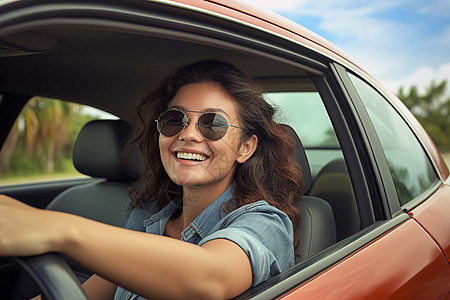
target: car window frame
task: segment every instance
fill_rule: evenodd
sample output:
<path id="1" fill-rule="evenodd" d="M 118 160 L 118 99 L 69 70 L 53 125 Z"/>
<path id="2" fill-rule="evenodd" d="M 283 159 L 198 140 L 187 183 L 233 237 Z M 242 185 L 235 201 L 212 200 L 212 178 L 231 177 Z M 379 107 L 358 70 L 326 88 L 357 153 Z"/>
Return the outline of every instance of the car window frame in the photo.
<path id="1" fill-rule="evenodd" d="M 391 212 L 393 205 L 388 204 L 388 194 L 385 190 L 387 184 L 397 200 L 396 191 L 387 162 L 375 131 L 361 100 L 352 85 L 344 67 L 335 62 L 330 62 L 329 66 L 330 70 L 322 76 L 310 75 L 321 97 L 334 128 L 346 162 L 350 159 L 353 163 L 347 163 L 348 170 L 350 175 L 358 205 L 366 206 L 365 209 L 376 208 L 384 210 L 384 214 L 374 211 L 372 216 L 361 216 L 361 221 L 372 220 L 371 224 L 362 225 L 363 229 L 331 246 L 314 256 L 292 267 L 288 270 L 276 276 L 249 290 L 236 299 L 264 299 L 280 297 L 289 291 L 298 288 L 303 284 L 322 273 L 347 257 L 361 250 L 373 241 L 410 219 L 410 215 L 399 207 L 395 214 Z M 365 214 L 370 214 L 370 212 L 364 212 L 364 207 L 360 213 Z M 387 179 L 380 179 L 387 174 Z"/>
<path id="2" fill-rule="evenodd" d="M 364 247 L 381 236 L 411 218 L 407 213 L 402 213 L 395 216 L 376 214 L 374 206 L 378 205 L 385 209 L 387 205 L 382 202 L 379 189 L 380 181 L 377 175 L 377 171 L 373 170 L 373 164 L 372 160 L 376 159 L 368 149 L 368 142 L 361 142 L 366 133 L 355 107 L 340 78 L 335 71 L 336 63 L 330 62 L 328 71 L 321 76 L 313 74 L 309 74 L 319 93 L 339 141 L 348 168 L 358 205 L 363 229 L 325 249 L 316 255 L 298 264 L 242 294 L 236 299 L 265 299 L 278 297 L 298 287 Z"/>
<path id="3" fill-rule="evenodd" d="M 354 118 L 338 83 L 333 73 L 330 71 L 322 76 L 310 75 L 324 104 L 346 160 L 352 159 L 355 163 L 347 164 L 354 188 L 355 196 L 362 211 L 367 210 L 367 212 L 360 212 L 364 228 L 353 235 L 338 242 L 314 256 L 294 266 L 290 269 L 249 290 L 236 299 L 246 299 L 250 297 L 254 299 L 262 299 L 273 298 L 297 287 L 330 267 L 363 247 L 386 232 L 409 218 L 407 214 L 385 221 L 376 222 L 372 211 L 372 199 L 374 193 L 370 193 L 368 181 L 374 182 L 364 171 L 362 160 L 367 160 L 361 152 L 366 152 L 360 148 L 365 146 L 357 143 L 356 133 L 359 129 L 355 124 Z"/>
<path id="4" fill-rule="evenodd" d="M 440 173 L 421 139 L 409 121 L 386 94 L 381 91 L 372 83 L 352 70 L 339 66 L 337 72 L 347 90 L 351 96 L 352 100 L 358 107 L 358 113 L 363 121 L 365 127 L 370 138 L 367 141 L 372 149 L 376 149 L 374 153 L 375 160 L 373 161 L 381 174 L 382 186 L 385 190 L 390 216 L 393 217 L 404 212 L 410 211 L 428 198 L 433 193 L 438 189 L 442 182 Z M 364 82 L 375 91 L 379 93 L 381 97 L 385 99 L 402 119 L 408 127 L 415 138 L 421 147 L 432 168 L 436 175 L 437 180 L 419 195 L 402 205 L 398 196 L 393 178 L 382 146 L 377 133 L 360 97 L 348 74 L 351 74 Z"/>
<path id="5" fill-rule="evenodd" d="M 8 94 L 6 93 L 1 95 L 0 102 L 0 149 L 4 144 L 15 121 L 19 115 L 21 111 L 26 104 L 32 97 L 27 95 L 17 94 Z"/>
<path id="6" fill-rule="evenodd" d="M 352 113 L 330 67 L 330 71 L 324 77 L 312 76 L 314 82 L 317 88 L 334 129 L 342 151 L 345 160 L 352 184 L 359 211 L 361 222 L 361 227 L 364 228 L 374 223 L 377 218 L 374 210 L 375 208 L 373 204 L 376 196 L 370 186 L 373 185 L 373 180 L 367 168 L 364 167 L 366 158 L 365 150 L 362 145 L 359 145 L 359 139 L 354 137 L 359 136 L 359 131 Z"/>
<path id="7" fill-rule="evenodd" d="M 383 210 L 386 218 L 390 218 L 401 210 L 400 204 L 393 179 L 382 147 L 375 129 L 361 99 L 351 80 L 348 75 L 349 70 L 336 62 L 333 66 L 333 71 L 340 82 L 341 87 L 344 92 L 348 102 L 353 108 L 353 112 L 358 121 L 358 124 L 368 156 L 368 160 L 376 178 L 380 198 Z M 357 75 L 358 78 L 362 77 Z"/>
<path id="8" fill-rule="evenodd" d="M 407 133 L 405 133 L 405 137 L 411 140 L 410 142 L 414 143 L 419 147 L 414 151 L 419 151 L 426 165 L 428 176 L 433 176 L 433 178 L 430 177 L 424 188 L 420 190 L 418 194 L 414 195 L 410 198 L 403 199 L 397 192 L 400 202 L 401 208 L 408 211 L 416 206 L 429 197 L 440 185 L 442 180 L 438 171 L 423 141 L 423 137 L 420 137 L 408 118 L 405 115 L 398 105 L 390 98 L 385 96 L 372 86 L 365 81 L 349 72 L 349 74 L 353 77 L 352 82 L 356 88 L 357 84 L 354 79 L 358 80 L 365 85 L 364 89 L 371 89 L 371 92 L 375 92 L 380 99 L 384 99 L 386 104 L 390 109 L 390 114 L 392 114 L 406 126 Z M 389 160 L 393 158 L 388 152 L 388 145 L 383 145 L 383 151 L 390 167 L 391 174 L 395 184 L 396 184 L 394 170 L 398 165 L 394 163 L 389 164 Z M 376 128 L 379 140 L 382 141 L 382 133 L 380 128 Z M 372 116 L 371 120 L 374 125 L 376 122 Z M 415 203 L 411 207 L 410 202 Z M 414 172 L 410 175 L 414 176 Z M 360 89 L 358 93 L 362 92 Z"/>

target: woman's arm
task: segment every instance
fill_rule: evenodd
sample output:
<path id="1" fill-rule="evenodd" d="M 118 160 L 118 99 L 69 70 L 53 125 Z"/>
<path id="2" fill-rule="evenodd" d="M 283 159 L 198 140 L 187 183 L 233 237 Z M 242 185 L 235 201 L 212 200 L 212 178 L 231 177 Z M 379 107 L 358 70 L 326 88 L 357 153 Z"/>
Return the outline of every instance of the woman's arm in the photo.
<path id="1" fill-rule="evenodd" d="M 191 298 L 196 299 L 230 298 L 241 293 L 250 287 L 252 280 L 251 266 L 248 258 L 242 249 L 232 242 L 225 240 L 214 240 L 201 247 L 174 239 L 115 227 L 80 218 L 75 222 L 71 222 L 72 230 L 63 246 L 62 252 L 94 271 L 101 276 L 140 295 L 150 298 Z"/>
<path id="2" fill-rule="evenodd" d="M 108 225 L 65 213 L 36 209 L 5 196 L 0 196 L 0 255 L 5 256 L 32 255 L 53 251 L 62 252 L 106 279 L 147 298 L 230 298 L 243 292 L 251 286 L 252 276 L 250 261 L 245 253 L 239 246 L 228 240 L 213 240 L 200 247 L 189 243 L 166 237 L 133 231 Z"/>

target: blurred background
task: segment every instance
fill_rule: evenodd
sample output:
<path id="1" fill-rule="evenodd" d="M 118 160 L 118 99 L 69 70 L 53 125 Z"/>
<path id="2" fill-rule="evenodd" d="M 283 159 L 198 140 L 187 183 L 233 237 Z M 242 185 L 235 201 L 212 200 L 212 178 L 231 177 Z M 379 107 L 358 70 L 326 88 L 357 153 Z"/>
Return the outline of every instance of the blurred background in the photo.
<path id="1" fill-rule="evenodd" d="M 402 100 L 416 116 L 436 143 L 450 167 L 450 0 L 368 0 L 364 1 L 354 0 L 331 0 L 241 0 L 245 3 L 274 12 L 300 24 L 330 41 L 345 52 Z"/>
<path id="2" fill-rule="evenodd" d="M 74 167 L 72 157 L 75 140 L 84 124 L 92 120 L 101 119 L 117 119 L 117 117 L 93 108 L 70 102 L 35 96 L 23 108 L 0 152 L 0 186 L 58 179 L 69 179 L 82 176 Z"/>

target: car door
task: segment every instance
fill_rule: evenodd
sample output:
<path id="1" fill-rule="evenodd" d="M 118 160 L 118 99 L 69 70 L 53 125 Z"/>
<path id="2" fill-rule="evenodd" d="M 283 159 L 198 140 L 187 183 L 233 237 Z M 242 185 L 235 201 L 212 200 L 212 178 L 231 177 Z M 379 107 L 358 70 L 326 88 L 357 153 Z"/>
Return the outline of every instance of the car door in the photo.
<path id="1" fill-rule="evenodd" d="M 422 128 L 406 109 L 399 103 L 399 113 L 395 112 L 392 106 L 389 106 L 382 96 L 372 88 L 355 76 L 348 75 L 361 98 L 365 104 L 378 135 L 396 188 L 398 198 L 392 206 L 391 213 L 395 214 L 400 210 L 407 212 L 428 232 L 442 250 L 448 261 L 450 251 L 449 236 L 447 228 L 450 223 L 450 217 L 445 212 L 449 211 L 450 205 L 448 190 L 449 183 L 448 168 L 437 153 L 435 147 L 429 137 L 424 132 Z M 399 139 L 388 138 L 390 132 L 395 132 Z M 415 124 L 417 135 L 411 134 Z M 400 209 L 396 208 L 399 203 Z M 390 126 L 391 130 L 386 131 Z M 403 113 L 404 117 L 399 116 Z"/>
<path id="2" fill-rule="evenodd" d="M 312 105 L 305 105 L 308 96 L 300 96 L 302 104 L 293 105 L 293 100 L 282 100 L 287 103 L 285 109 L 291 116 L 288 122 L 297 132 L 305 147 L 312 170 L 312 188 L 305 194 L 321 197 L 330 202 L 337 221 L 342 213 L 345 221 L 335 223 L 339 233 L 339 227 L 352 222 L 351 213 L 345 210 L 353 207 L 347 205 L 337 209 L 324 192 L 320 193 L 314 189 L 321 179 L 321 175 L 327 164 L 337 159 L 345 162 L 353 193 L 348 193 L 348 198 L 355 197 L 360 223 L 359 228 L 338 236 L 338 242 L 314 257 L 298 264 L 278 278 L 274 278 L 242 295 L 259 299 L 276 297 L 293 299 L 444 299 L 450 291 L 450 268 L 444 251 L 448 251 L 449 219 L 446 213 L 449 207 L 450 191 L 444 177 L 449 172 L 441 171 L 430 154 L 429 147 L 415 131 L 409 120 L 398 112 L 391 102 L 361 76 L 351 72 L 336 64 L 330 63 L 330 72 L 323 76 L 312 77 L 318 93 L 313 98 L 322 102 L 323 110 L 319 117 Z M 316 138 L 323 123 L 330 123 L 325 132 L 332 130 L 336 137 L 323 144 L 309 144 L 309 134 Z M 318 121 L 303 128 L 294 124 L 301 119 Z M 343 185 L 328 180 L 328 189 L 334 185 L 336 194 Z M 332 180 L 338 180 L 337 171 L 333 171 Z M 322 149 L 329 153 L 315 154 Z M 279 107 L 283 101 L 274 101 Z M 341 197 L 339 201 L 347 200 Z"/>
<path id="3" fill-rule="evenodd" d="M 375 89 L 359 76 L 346 72 L 339 66 L 335 66 L 335 72 L 338 82 L 356 118 L 375 177 L 374 186 L 378 187 L 378 196 L 372 198 L 372 203 L 377 201 L 385 220 L 376 222 L 373 229 L 360 236 L 337 251 L 336 255 L 352 245 L 357 249 L 351 254 L 305 283 L 284 298 L 321 299 L 441 299 L 447 296 L 450 290 L 450 270 L 444 251 L 448 251 L 448 231 L 449 217 L 442 211 L 449 211 L 449 189 L 427 153 L 425 144 L 415 135 L 406 118 L 402 117 L 392 104 Z"/>

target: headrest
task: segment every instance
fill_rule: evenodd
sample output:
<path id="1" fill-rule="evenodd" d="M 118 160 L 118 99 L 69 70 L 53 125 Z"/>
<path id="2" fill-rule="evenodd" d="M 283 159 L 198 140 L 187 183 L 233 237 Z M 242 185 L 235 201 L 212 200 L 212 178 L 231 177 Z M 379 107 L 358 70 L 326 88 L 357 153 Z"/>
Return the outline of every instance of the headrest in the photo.
<path id="1" fill-rule="evenodd" d="M 346 164 L 344 159 L 342 158 L 339 158 L 335 159 L 326 164 L 320 171 L 317 176 L 319 177 L 320 175 L 328 173 L 333 173 L 348 174 L 348 172 Z"/>
<path id="2" fill-rule="evenodd" d="M 130 157 L 124 161 L 122 155 L 125 143 L 131 132 L 131 127 L 126 121 L 120 120 L 95 120 L 84 125 L 79 134 L 74 146 L 73 161 L 77 170 L 83 174 L 98 178 L 104 178 L 117 181 L 125 181 L 137 178 L 142 164 L 142 154 L 136 149 L 130 153 Z"/>
<path id="3" fill-rule="evenodd" d="M 306 154 L 303 146 L 297 134 L 291 126 L 285 124 L 281 124 L 285 127 L 286 131 L 293 141 L 294 147 L 293 159 L 296 163 L 300 165 L 303 177 L 303 192 L 307 192 L 310 188 L 311 180 L 311 175 L 310 168 Z"/>

